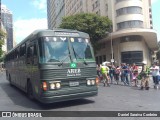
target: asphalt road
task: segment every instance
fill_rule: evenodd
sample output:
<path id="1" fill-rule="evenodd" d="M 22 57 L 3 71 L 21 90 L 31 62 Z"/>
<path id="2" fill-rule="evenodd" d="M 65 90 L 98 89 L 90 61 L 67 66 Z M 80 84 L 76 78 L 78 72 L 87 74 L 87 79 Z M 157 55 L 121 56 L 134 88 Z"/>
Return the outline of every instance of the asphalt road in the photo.
<path id="1" fill-rule="evenodd" d="M 46 105 L 42 104 L 37 101 L 33 101 L 29 100 L 25 94 L 21 91 L 15 87 L 10 86 L 9 82 L 6 80 L 5 75 L 4 73 L 0 73 L 0 111 L 160 111 L 160 90 L 156 90 L 152 88 L 154 86 L 151 86 L 151 90 L 140 90 L 140 88 L 136 87 L 132 87 L 120 85 L 111 85 L 111 87 L 105 87 L 104 88 L 102 84 L 99 85 L 99 89 L 98 96 L 84 99 L 63 102 L 50 104 Z M 117 120 L 121 119 L 124 120 L 128 120 L 128 118 L 87 118 L 81 117 L 83 118 L 75 118 L 77 119 L 82 119 L 80 120 L 87 119 L 93 119 L 97 120 L 102 119 L 113 119 Z M 132 118 L 129 119 L 136 120 L 151 120 L 151 118 Z M 74 119 L 74 118 L 64 118 L 67 120 Z M 49 119 L 54 119 L 52 118 L 46 118 Z M 58 119 L 63 119 L 61 118 L 55 118 Z M 156 118 L 152 118 L 153 119 L 158 119 Z"/>

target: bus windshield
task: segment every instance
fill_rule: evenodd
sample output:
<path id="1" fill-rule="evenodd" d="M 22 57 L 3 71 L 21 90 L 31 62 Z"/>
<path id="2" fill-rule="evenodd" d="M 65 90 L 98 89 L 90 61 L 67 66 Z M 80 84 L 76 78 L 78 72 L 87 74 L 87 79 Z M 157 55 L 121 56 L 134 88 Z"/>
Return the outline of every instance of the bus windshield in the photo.
<path id="1" fill-rule="evenodd" d="M 94 60 L 93 57 L 94 59 L 93 55 L 91 45 L 89 41 L 89 39 L 81 38 L 70 38 L 71 44 L 71 46 L 73 50 L 74 55 L 77 61 L 80 61 L 87 60 L 85 61 L 90 60 Z"/>
<path id="2" fill-rule="evenodd" d="M 65 61 L 69 62 L 70 60 L 70 58 L 66 56 L 69 56 L 68 40 L 66 37 L 45 37 L 40 43 L 40 61 L 41 63 L 56 62 L 61 62 L 64 58 L 65 60 Z"/>
<path id="3" fill-rule="evenodd" d="M 39 42 L 40 48 L 40 63 L 58 62 L 71 62 L 71 58 L 70 55 L 77 61 L 83 61 L 94 60 L 93 54 L 90 42 L 89 43 L 89 39 L 82 38 L 78 38 L 72 37 L 73 38 L 65 37 L 45 37 Z M 73 52 L 70 51 L 69 46 L 69 41 L 70 43 L 71 49 Z M 69 53 L 73 53 L 72 55 Z"/>

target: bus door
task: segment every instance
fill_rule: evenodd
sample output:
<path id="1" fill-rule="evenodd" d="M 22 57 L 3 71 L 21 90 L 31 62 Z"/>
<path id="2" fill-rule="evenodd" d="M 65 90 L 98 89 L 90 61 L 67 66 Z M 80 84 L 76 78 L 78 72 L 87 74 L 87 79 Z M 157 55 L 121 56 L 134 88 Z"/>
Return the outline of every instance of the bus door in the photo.
<path id="1" fill-rule="evenodd" d="M 27 78 L 31 80 L 38 79 L 38 75 L 39 71 L 38 70 L 38 62 L 37 49 L 37 45 L 35 41 L 34 43 L 33 43 L 27 47 L 27 57 L 26 61 L 27 67 L 27 74 L 28 72 Z M 30 82 L 33 83 L 33 81 Z"/>

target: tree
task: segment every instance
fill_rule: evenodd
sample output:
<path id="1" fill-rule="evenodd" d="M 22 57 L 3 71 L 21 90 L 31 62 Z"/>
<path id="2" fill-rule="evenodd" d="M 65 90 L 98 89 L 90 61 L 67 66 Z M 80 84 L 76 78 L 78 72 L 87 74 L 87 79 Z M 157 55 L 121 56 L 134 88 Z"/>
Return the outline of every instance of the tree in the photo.
<path id="1" fill-rule="evenodd" d="M 4 38 L 6 37 L 6 33 L 2 30 L 0 28 L 0 58 L 3 53 L 2 48 L 3 43 L 4 45 Z"/>
<path id="2" fill-rule="evenodd" d="M 98 14 L 85 13 L 81 13 L 79 14 L 74 15 L 66 17 L 65 16 L 62 20 L 62 24 L 61 22 L 60 28 L 69 29 L 73 29 L 88 33 L 90 36 L 91 42 L 95 50 L 99 47 L 98 46 L 97 41 L 101 39 L 105 36 L 107 31 L 110 31 L 112 24 L 111 20 L 107 17 L 96 15 Z"/>

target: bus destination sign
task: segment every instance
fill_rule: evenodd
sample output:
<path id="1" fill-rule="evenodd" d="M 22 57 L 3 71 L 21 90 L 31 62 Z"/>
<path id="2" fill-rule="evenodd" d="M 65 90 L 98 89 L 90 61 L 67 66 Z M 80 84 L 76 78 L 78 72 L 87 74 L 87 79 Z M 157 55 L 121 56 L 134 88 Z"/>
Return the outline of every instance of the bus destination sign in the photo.
<path id="1" fill-rule="evenodd" d="M 55 35 L 60 36 L 78 36 L 80 35 L 76 32 L 55 32 Z"/>

